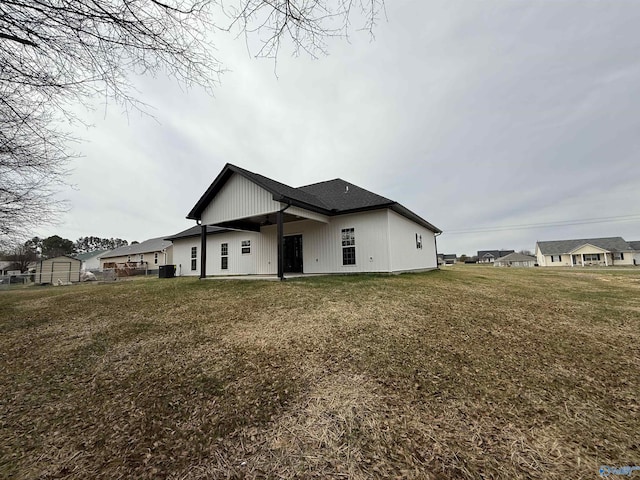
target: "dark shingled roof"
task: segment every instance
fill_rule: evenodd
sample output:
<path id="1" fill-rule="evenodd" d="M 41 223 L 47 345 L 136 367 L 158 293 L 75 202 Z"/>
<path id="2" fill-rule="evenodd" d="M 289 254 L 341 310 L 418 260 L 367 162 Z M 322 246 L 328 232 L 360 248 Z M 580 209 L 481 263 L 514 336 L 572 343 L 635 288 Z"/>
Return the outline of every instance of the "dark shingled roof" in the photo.
<path id="1" fill-rule="evenodd" d="M 179 239 L 200 236 L 201 234 L 201 225 L 196 225 L 173 235 L 164 239 L 164 240 L 171 241 Z M 219 227 L 211 226 L 207 226 L 207 235 L 208 235 L 230 231 L 229 229 Z"/>
<path id="2" fill-rule="evenodd" d="M 605 238 L 577 239 L 551 241 L 542 241 L 536 242 L 541 253 L 545 255 L 557 255 L 566 254 L 584 245 L 589 244 L 610 252 L 623 252 L 632 250 L 631 246 L 621 237 L 609 237 Z"/>
<path id="3" fill-rule="evenodd" d="M 395 203 L 391 200 L 340 179 L 336 179 L 299 187 L 298 190 L 308 193 L 319 199 L 332 210 L 339 212 L 375 207 L 386 206 Z"/>
<path id="4" fill-rule="evenodd" d="M 640 252 L 640 241 L 631 241 L 627 242 L 634 251 L 636 251 Z"/>
<path id="5" fill-rule="evenodd" d="M 409 219 L 437 233 L 441 230 L 398 203 L 340 179 L 331 180 L 295 188 L 241 168 L 231 164 L 226 164 L 222 171 L 192 209 L 186 218 L 199 220 L 203 211 L 230 177 L 235 173 L 240 175 L 263 188 L 272 194 L 275 201 L 283 202 L 319 213 L 330 216 L 382 208 L 388 208 Z"/>

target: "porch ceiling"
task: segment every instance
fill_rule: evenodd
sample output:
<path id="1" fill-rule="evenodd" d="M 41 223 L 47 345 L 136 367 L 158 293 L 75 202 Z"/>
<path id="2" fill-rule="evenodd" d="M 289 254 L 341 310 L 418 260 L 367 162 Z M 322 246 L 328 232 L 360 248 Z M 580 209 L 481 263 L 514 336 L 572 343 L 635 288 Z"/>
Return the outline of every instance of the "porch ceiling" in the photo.
<path id="1" fill-rule="evenodd" d="M 261 227 L 267 226 L 276 225 L 277 221 L 277 212 L 273 212 L 271 213 L 258 215 L 250 217 L 224 222 L 214 224 L 214 226 L 232 229 L 259 232 Z M 307 219 L 307 218 L 291 214 L 284 212 L 283 217 L 283 223 L 288 223 Z"/>

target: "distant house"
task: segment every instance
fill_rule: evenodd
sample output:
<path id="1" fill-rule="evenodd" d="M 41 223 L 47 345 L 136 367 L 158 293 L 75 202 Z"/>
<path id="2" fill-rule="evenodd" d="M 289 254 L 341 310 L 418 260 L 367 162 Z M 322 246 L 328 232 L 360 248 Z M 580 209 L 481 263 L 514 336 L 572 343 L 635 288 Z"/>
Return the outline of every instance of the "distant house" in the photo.
<path id="1" fill-rule="evenodd" d="M 633 250 L 633 260 L 634 265 L 640 265 L 640 241 L 629 241 L 628 243 Z"/>
<path id="2" fill-rule="evenodd" d="M 608 237 L 606 238 L 576 239 L 552 241 L 540 241 L 536 243 L 536 257 L 540 266 L 595 266 L 634 265 L 634 248 L 621 237 Z"/>
<path id="3" fill-rule="evenodd" d="M 76 254 L 74 257 L 82 261 L 82 265 L 81 269 L 87 271 L 96 270 L 100 269 L 100 256 L 104 254 L 109 251 L 104 249 L 102 250 L 98 250 L 91 252 Z"/>
<path id="4" fill-rule="evenodd" d="M 438 254 L 438 264 L 441 265 L 452 265 L 457 263 L 457 255 L 455 254 Z"/>
<path id="5" fill-rule="evenodd" d="M 509 254 L 514 253 L 514 250 L 485 250 L 477 252 L 477 263 L 493 263 L 497 259 L 505 256 Z"/>
<path id="6" fill-rule="evenodd" d="M 295 188 L 227 163 L 187 216 L 200 224 L 201 239 L 181 233 L 181 238 L 174 238 L 174 256 L 177 264 L 182 265 L 182 273 L 204 277 L 208 274 L 221 275 L 255 274 L 274 275 L 284 278 L 284 273 L 332 273 L 397 272 L 435 269 L 437 265 L 435 236 L 442 231 L 399 203 L 340 179 L 335 179 Z M 211 232 L 209 226 L 224 229 Z"/>
<path id="7" fill-rule="evenodd" d="M 499 258 L 494 261 L 494 267 L 532 267 L 536 265 L 536 258 L 532 256 L 514 252 L 507 255 Z"/>
<path id="8" fill-rule="evenodd" d="M 5 276 L 9 274 L 9 272 L 12 272 L 16 270 L 15 262 L 11 261 L 0 261 L 0 276 Z"/>
<path id="9" fill-rule="evenodd" d="M 159 267 L 164 265 L 173 264 L 173 247 L 171 242 L 163 239 L 163 237 L 149 239 L 140 243 L 120 247 L 102 254 L 99 256 L 100 268 L 118 268 L 121 266 L 125 266 L 133 268 L 144 268 L 150 271 L 157 271 Z"/>
<path id="10" fill-rule="evenodd" d="M 35 279 L 35 283 L 40 284 L 66 284 L 80 281 L 81 260 L 68 256 L 60 256 L 39 261 L 36 265 Z"/>

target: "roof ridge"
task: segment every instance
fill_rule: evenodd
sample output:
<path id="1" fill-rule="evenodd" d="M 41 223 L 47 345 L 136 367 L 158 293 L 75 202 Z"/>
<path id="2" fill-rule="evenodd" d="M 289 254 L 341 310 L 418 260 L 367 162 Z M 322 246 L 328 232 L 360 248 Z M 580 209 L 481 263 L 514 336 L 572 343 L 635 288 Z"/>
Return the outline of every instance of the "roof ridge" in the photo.
<path id="1" fill-rule="evenodd" d="M 345 180 L 341 178 L 338 177 L 333 179 L 316 182 L 309 184 L 303 185 L 295 188 L 303 188 L 317 185 L 327 183 L 338 181 L 342 181 L 354 185 L 356 184 L 354 184 Z"/>

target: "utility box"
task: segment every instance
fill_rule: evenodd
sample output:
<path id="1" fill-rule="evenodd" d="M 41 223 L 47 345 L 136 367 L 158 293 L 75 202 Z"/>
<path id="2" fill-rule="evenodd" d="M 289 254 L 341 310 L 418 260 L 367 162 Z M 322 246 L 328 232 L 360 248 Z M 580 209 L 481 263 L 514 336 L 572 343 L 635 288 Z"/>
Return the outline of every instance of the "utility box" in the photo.
<path id="1" fill-rule="evenodd" d="M 159 278 L 173 278 L 175 277 L 176 267 L 175 265 L 160 265 L 159 268 Z"/>

